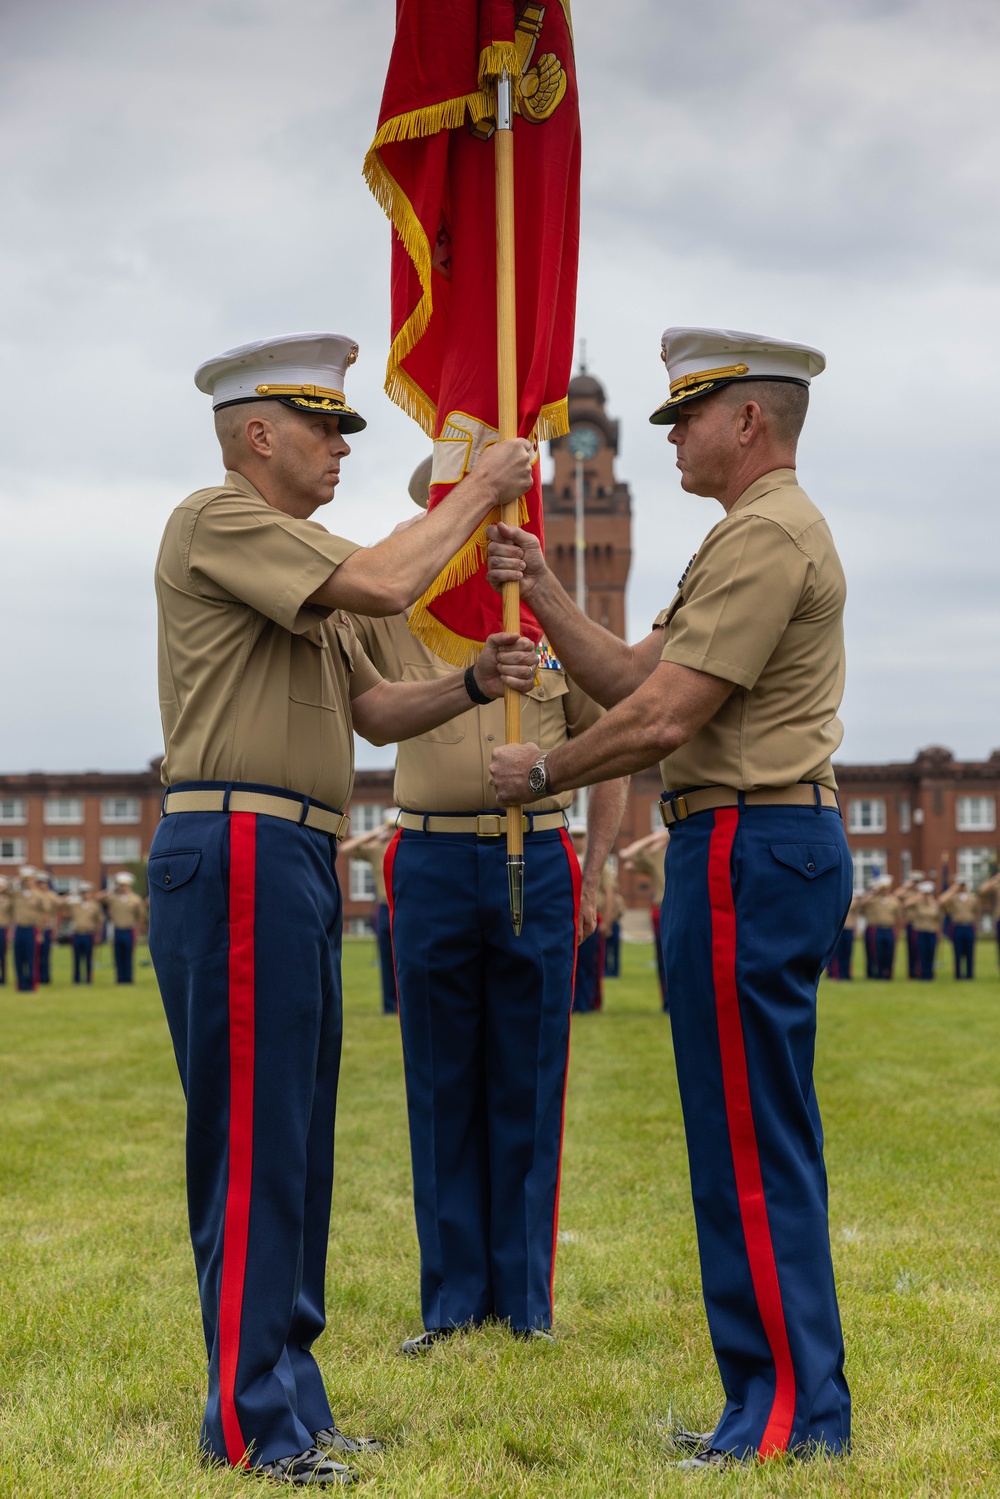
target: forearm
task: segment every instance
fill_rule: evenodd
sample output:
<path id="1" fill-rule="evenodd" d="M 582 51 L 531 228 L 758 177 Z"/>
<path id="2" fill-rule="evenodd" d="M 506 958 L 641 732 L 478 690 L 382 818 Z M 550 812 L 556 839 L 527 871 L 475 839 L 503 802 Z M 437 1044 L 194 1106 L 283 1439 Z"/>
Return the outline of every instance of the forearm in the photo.
<path id="1" fill-rule="evenodd" d="M 549 569 L 534 582 L 528 602 L 542 626 L 561 664 L 580 687 L 603 707 L 611 707 L 633 691 L 645 674 L 637 668 L 633 648 L 581 612 Z"/>
<path id="2" fill-rule="evenodd" d="M 407 739 L 426 732 L 471 709 L 473 705 L 465 686 L 463 672 L 457 672 L 447 677 L 433 682 L 405 683 L 382 682 L 351 702 L 354 725 L 364 738 L 377 746 Z"/>
<path id="3" fill-rule="evenodd" d="M 595 785 L 589 796 L 587 814 L 587 843 L 582 876 L 583 884 L 596 895 L 604 867 L 619 830 L 628 794 L 629 780 L 625 777 Z"/>
<path id="4" fill-rule="evenodd" d="M 420 525 L 387 537 L 372 547 L 360 549 L 345 560 L 309 601 L 330 608 L 341 608 L 378 617 L 402 612 L 418 599 L 474 533 L 496 503 L 494 487 L 479 480 L 474 472 L 422 519 Z"/>

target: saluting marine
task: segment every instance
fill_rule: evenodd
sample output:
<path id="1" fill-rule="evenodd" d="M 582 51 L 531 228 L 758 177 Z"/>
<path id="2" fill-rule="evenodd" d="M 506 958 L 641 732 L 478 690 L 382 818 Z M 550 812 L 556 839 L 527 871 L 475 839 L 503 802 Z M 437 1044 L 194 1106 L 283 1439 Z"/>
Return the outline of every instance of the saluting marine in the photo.
<path id="1" fill-rule="evenodd" d="M 36 873 L 36 888 L 39 898 L 39 906 L 37 962 L 38 966 L 38 984 L 51 984 L 51 946 L 58 913 L 61 906 L 61 898 L 52 887 L 52 880 L 47 871 L 41 870 Z"/>
<path id="2" fill-rule="evenodd" d="M 966 881 L 958 879 L 940 897 L 942 909 L 952 919 L 951 939 L 953 946 L 955 979 L 973 979 L 974 972 L 976 931 L 980 910 L 980 905 L 976 893 L 969 889 Z"/>
<path id="3" fill-rule="evenodd" d="M 113 950 L 117 984 L 130 984 L 134 982 L 134 954 L 137 930 L 146 918 L 147 904 L 134 890 L 134 876 L 126 871 L 120 871 L 115 876 L 111 886 L 98 894 L 97 899 L 109 917 L 113 928 Z"/>
<path id="4" fill-rule="evenodd" d="M 787 1451 L 845 1451 L 850 1439 L 850 1406 L 830 1247 L 821 1126 L 812 1078 L 818 978 L 831 954 L 849 905 L 853 875 L 830 758 L 842 739 L 844 576 L 827 523 L 798 484 L 794 464 L 811 379 L 826 365 L 822 353 L 807 346 L 725 330 L 670 328 L 662 339 L 671 395 L 651 420 L 669 425 L 684 491 L 718 499 L 726 513 L 707 535 L 677 593 L 645 641 L 631 648 L 574 609 L 528 532 L 491 527 L 490 576 L 494 586 L 515 578 L 566 668 L 609 712 L 586 733 L 533 764 L 534 745 L 504 746 L 494 753 L 493 773 L 501 802 L 511 804 L 661 762 L 663 819 L 670 829 L 662 931 L 674 1048 L 688 1147 L 706 1309 L 727 1403 L 713 1433 L 683 1435 L 697 1450 L 683 1463 L 704 1468 Z"/>
<path id="5" fill-rule="evenodd" d="M 203 363 L 195 381 L 211 398 L 227 473 L 223 482 L 189 496 L 168 519 L 157 563 L 161 713 L 165 738 L 163 814 L 150 851 L 150 947 L 186 1096 L 188 1205 L 209 1363 L 201 1446 L 209 1458 L 284 1482 L 342 1485 L 357 1475 L 336 1457 L 379 1445 L 337 1430 L 312 1347 L 325 1325 L 325 1274 L 333 1173 L 333 1140 L 342 1025 L 341 956 L 342 906 L 335 860 L 353 782 L 353 728 L 379 743 L 425 732 L 470 705 L 470 691 L 460 671 L 434 683 L 386 684 L 368 659 L 344 610 L 395 613 L 418 598 L 494 505 L 523 494 L 530 480 L 531 445 L 521 439 L 496 444 L 413 537 L 360 549 L 309 518 L 333 498 L 350 434 L 366 424 L 344 399 L 344 378 L 358 347 L 342 335 L 319 333 L 264 339 Z M 477 691 L 493 697 L 531 684 L 534 656 L 529 642 L 501 633 L 489 639 L 473 674 Z"/>
<path id="6" fill-rule="evenodd" d="M 18 991 L 31 992 L 36 989 L 38 980 L 38 953 L 39 927 L 44 919 L 42 898 L 36 884 L 36 869 L 27 865 L 19 870 L 18 882 L 12 893 L 12 910 L 14 959 Z"/>
<path id="7" fill-rule="evenodd" d="M 915 892 L 906 904 L 906 914 L 915 931 L 918 963 L 917 978 L 923 981 L 934 980 L 936 953 L 943 913 L 941 904 L 935 895 L 933 881 L 927 880 L 919 883 Z"/>
<path id="8" fill-rule="evenodd" d="M 92 984 L 93 951 L 96 937 L 102 932 L 105 920 L 104 908 L 94 896 L 92 883 L 83 880 L 78 887 L 78 893 L 68 898 L 67 907 L 72 933 L 73 969 L 73 984 Z"/>
<path id="9" fill-rule="evenodd" d="M 896 931 L 903 917 L 903 908 L 900 902 L 892 893 L 893 881 L 891 875 L 883 875 L 875 881 L 860 903 L 860 910 L 866 922 L 866 935 L 870 932 L 871 948 L 874 960 L 874 971 L 869 976 L 879 980 L 891 980 L 893 976 L 896 939 Z"/>
<path id="10" fill-rule="evenodd" d="M 10 882 L 6 877 L 0 875 L 0 985 L 5 985 L 7 976 L 7 964 L 8 930 L 12 923 L 13 909 L 13 899 Z"/>

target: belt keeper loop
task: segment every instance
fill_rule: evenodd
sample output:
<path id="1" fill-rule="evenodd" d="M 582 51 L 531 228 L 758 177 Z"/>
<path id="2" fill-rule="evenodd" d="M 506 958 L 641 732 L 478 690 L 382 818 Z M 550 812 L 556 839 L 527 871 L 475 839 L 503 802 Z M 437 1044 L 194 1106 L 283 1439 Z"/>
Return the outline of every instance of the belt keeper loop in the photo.
<path id="1" fill-rule="evenodd" d="M 310 809 L 310 800 L 307 796 L 302 798 L 302 810 L 297 825 L 300 826 L 304 825 Z"/>
<path id="2" fill-rule="evenodd" d="M 226 787 L 224 793 L 222 809 L 222 813 L 228 813 L 231 794 L 233 790 L 233 783 L 226 783 Z"/>
<path id="3" fill-rule="evenodd" d="M 815 802 L 814 810 L 817 815 L 821 814 L 823 808 L 820 787 L 818 783 L 813 783 L 814 800 Z"/>
<path id="4" fill-rule="evenodd" d="M 523 816 L 527 826 L 524 831 L 530 835 L 534 829 L 534 813 L 524 813 Z"/>
<path id="5" fill-rule="evenodd" d="M 742 790 L 737 790 L 737 806 L 739 814 L 741 814 L 745 811 L 746 805 L 746 801 L 745 792 Z"/>
<path id="6" fill-rule="evenodd" d="M 429 829 L 428 831 L 429 814 L 425 813 L 423 819 L 422 833 L 426 836 L 428 835 Z"/>
<path id="7" fill-rule="evenodd" d="M 165 787 L 161 797 L 160 812 L 161 819 L 167 815 L 166 806 L 167 797 L 170 789 L 169 787 Z"/>

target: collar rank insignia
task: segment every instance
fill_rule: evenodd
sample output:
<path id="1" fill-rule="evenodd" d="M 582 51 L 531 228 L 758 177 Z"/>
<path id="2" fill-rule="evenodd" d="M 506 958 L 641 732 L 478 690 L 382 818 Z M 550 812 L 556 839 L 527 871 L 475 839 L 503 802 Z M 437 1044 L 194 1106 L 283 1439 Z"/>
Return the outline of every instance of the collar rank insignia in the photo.
<path id="1" fill-rule="evenodd" d="M 564 670 L 561 663 L 552 651 L 547 641 L 543 639 L 536 648 L 536 653 L 538 657 L 538 669 Z"/>
<path id="2" fill-rule="evenodd" d="M 697 551 L 689 561 L 680 578 L 677 584 L 678 591 L 682 590 L 685 582 L 690 572 L 692 566 L 697 556 Z"/>

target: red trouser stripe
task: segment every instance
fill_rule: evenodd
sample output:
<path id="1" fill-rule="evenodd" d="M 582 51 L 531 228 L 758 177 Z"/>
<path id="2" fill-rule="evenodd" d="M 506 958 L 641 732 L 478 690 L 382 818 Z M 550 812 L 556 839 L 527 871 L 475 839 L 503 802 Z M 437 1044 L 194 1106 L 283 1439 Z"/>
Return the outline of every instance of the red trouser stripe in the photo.
<path id="1" fill-rule="evenodd" d="M 389 911 L 390 933 L 394 976 L 396 981 L 397 1013 L 400 1009 L 398 972 L 395 956 L 394 933 L 394 905 L 393 874 L 395 858 L 401 838 L 401 831 L 397 830 L 386 849 L 383 861 L 383 877 L 386 893 L 386 899 Z"/>
<path id="2" fill-rule="evenodd" d="M 569 1007 L 572 1012 L 576 973 L 577 938 L 582 888 L 582 871 L 578 857 L 566 830 L 562 829 L 560 834 L 569 866 L 573 900 L 573 928 L 572 938 L 574 958 L 569 997 Z M 560 1139 L 554 1205 L 552 1235 L 552 1250 L 550 1262 L 550 1310 L 554 1310 L 554 1275 L 557 1243 L 563 1142 L 565 1123 L 565 1109 L 568 1080 L 569 1040 L 567 1046 L 567 1061 L 565 1066 L 560 1124 Z"/>
<path id="3" fill-rule="evenodd" d="M 739 822 L 739 810 L 734 808 L 715 811 L 708 861 L 708 883 L 711 913 L 713 975 L 724 1094 L 736 1186 L 750 1271 L 759 1312 L 775 1368 L 775 1396 L 759 1449 L 762 1457 L 787 1450 L 795 1412 L 796 1383 L 768 1217 L 753 1116 L 736 974 L 736 917 L 730 873 L 732 848 Z"/>
<path id="4" fill-rule="evenodd" d="M 233 813 L 230 817 L 229 966 L 230 1101 L 229 1126 L 229 1168 L 225 1220 L 218 1331 L 221 1416 L 227 1455 L 233 1466 L 246 1466 L 247 1447 L 236 1410 L 235 1395 L 247 1257 L 252 1175 L 254 1107 L 255 899 L 256 813 Z"/>

